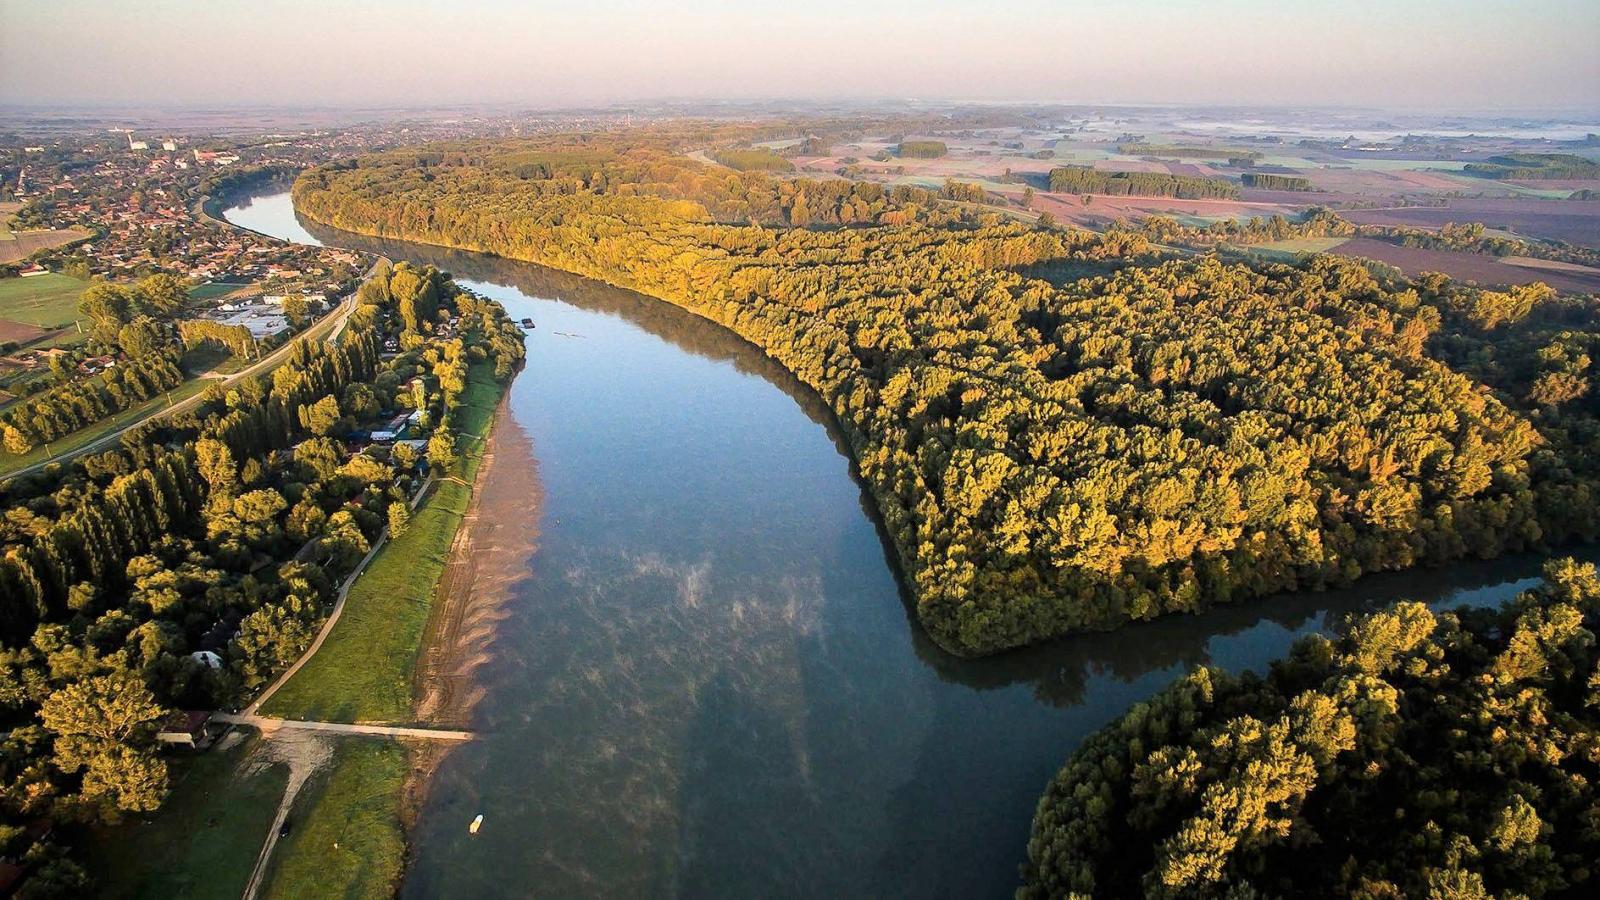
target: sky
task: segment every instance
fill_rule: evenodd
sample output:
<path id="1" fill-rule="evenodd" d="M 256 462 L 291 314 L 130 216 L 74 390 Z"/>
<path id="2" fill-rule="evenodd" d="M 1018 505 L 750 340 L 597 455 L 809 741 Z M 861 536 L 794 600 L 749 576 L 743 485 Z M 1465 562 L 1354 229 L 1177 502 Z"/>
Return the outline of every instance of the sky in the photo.
<path id="1" fill-rule="evenodd" d="M 0 105 L 149 105 L 412 106 L 472 103 L 559 107 L 658 99 L 870 99 L 1349 106 L 1466 111 L 1600 111 L 1600 2 L 1590 0 L 1067 0 L 575 0 L 0 0 Z"/>

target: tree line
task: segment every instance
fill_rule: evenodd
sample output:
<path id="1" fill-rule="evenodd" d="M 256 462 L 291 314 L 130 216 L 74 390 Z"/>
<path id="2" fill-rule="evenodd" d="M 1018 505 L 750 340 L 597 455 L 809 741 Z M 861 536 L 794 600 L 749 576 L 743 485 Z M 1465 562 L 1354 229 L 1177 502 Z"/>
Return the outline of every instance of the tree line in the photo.
<path id="1" fill-rule="evenodd" d="M 1600 163 L 1574 154 L 1542 153 L 1511 153 L 1492 157 L 1482 163 L 1468 163 L 1463 168 L 1464 172 L 1482 177 L 1504 180 L 1509 179 L 1538 180 L 1567 179 L 1587 179 L 1600 178 Z"/>
<path id="2" fill-rule="evenodd" d="M 7 452 L 20 455 L 43 443 L 57 440 L 106 417 L 125 410 L 182 384 L 187 379 L 179 364 L 179 355 L 174 349 L 165 348 L 125 360 L 98 374 L 71 380 L 19 401 L 0 418 L 0 440 Z"/>
<path id="3" fill-rule="evenodd" d="M 1240 196 L 1238 186 L 1222 179 L 1143 172 L 1105 172 L 1084 166 L 1064 166 L 1051 169 L 1048 177 L 1049 191 L 1060 193 L 1149 196 L 1185 199 L 1236 199 Z"/>
<path id="4" fill-rule="evenodd" d="M 1256 151 L 1235 148 L 1219 147 L 1197 147 L 1174 145 L 1143 143 L 1120 143 L 1117 148 L 1118 152 L 1127 155 L 1209 159 L 1252 162 L 1261 158 L 1262 154 Z"/>
<path id="5" fill-rule="evenodd" d="M 715 151 L 710 156 L 718 162 L 733 169 L 744 171 L 789 172 L 794 170 L 794 164 L 777 153 L 767 148 L 728 148 Z"/>
<path id="6" fill-rule="evenodd" d="M 481 146 L 471 159 L 419 168 L 409 154 L 377 154 L 306 172 L 294 186 L 299 211 L 343 230 L 497 253 L 597 278 L 684 306 L 748 338 L 818 392 L 839 418 L 895 547 L 923 623 L 941 646 L 968 655 L 1279 591 L 1344 583 L 1364 573 L 1468 556 L 1488 556 L 1594 533 L 1591 472 L 1563 453 L 1590 455 L 1578 441 L 1560 442 L 1531 396 L 1488 391 L 1435 356 L 1463 334 L 1528 365 L 1538 339 L 1503 346 L 1494 308 L 1525 319 L 1549 303 L 1542 295 L 1499 295 L 1463 287 L 1424 293 L 1409 281 L 1380 281 L 1357 261 L 1321 256 L 1296 266 L 1160 257 L 1144 235 L 1117 230 L 1101 235 L 1027 227 L 981 211 L 954 210 L 839 229 L 769 228 L 688 201 L 679 183 L 625 181 L 629 172 L 680 172 L 691 165 L 668 144 L 630 144 L 586 161 L 588 187 L 533 184 L 505 166 L 529 153 L 561 153 L 572 137 Z M 1068 263 L 1093 274 L 1058 286 L 1022 273 L 1042 263 Z M 766 188 L 764 174 L 720 172 L 715 198 Z M 1478 302 L 1487 314 L 1475 322 L 1441 310 Z M 1582 402 L 1565 407 L 1576 421 L 1593 421 Z M 1572 327 L 1594 328 L 1580 309 Z"/>

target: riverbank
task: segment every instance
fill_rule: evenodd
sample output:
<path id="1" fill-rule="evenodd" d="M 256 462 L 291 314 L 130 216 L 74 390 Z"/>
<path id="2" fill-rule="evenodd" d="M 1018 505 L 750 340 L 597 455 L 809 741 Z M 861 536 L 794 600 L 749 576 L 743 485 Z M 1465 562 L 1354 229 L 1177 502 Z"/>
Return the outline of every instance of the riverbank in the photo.
<path id="1" fill-rule="evenodd" d="M 423 662 L 451 656 L 430 651 L 428 622 L 452 618 L 451 610 L 467 608 L 468 602 L 446 594 L 455 585 L 442 577 L 462 546 L 471 546 L 468 514 L 477 504 L 503 402 L 508 386 L 496 381 L 486 366 L 473 367 L 456 416 L 461 435 L 456 463 L 435 481 L 404 534 L 387 542 L 352 587 L 341 618 L 316 654 L 262 707 L 264 715 L 324 721 L 402 723 L 418 721 L 419 696 L 412 693 L 426 684 Z M 305 825 L 283 845 L 268 871 L 263 897 L 291 897 L 313 888 L 352 897 L 391 897 L 404 873 L 407 820 L 443 752 L 419 743 L 344 739 L 291 814 Z M 456 717 L 452 710 L 435 704 L 432 718 Z"/>

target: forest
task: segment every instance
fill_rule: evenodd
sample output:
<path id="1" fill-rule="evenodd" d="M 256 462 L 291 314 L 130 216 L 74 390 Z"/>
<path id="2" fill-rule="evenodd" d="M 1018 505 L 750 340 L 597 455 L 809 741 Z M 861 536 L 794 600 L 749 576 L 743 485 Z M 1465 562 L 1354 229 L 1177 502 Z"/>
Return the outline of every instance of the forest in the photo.
<path id="1" fill-rule="evenodd" d="M 300 339 L 279 368 L 204 392 L 201 405 L 128 432 L 117 447 L 0 484 L 0 789 L 0 851 L 30 866 L 29 896 L 86 896 L 86 875 L 68 851 L 84 827 L 158 809 L 170 785 L 166 764 L 155 748 L 155 731 L 172 710 L 236 708 L 305 650 L 334 601 L 337 588 L 386 528 L 395 533 L 409 524 L 408 504 L 431 468 L 449 465 L 456 450 L 455 412 L 471 366 L 481 366 L 505 380 L 522 360 L 523 337 L 497 304 L 462 291 L 442 272 L 400 264 L 380 272 L 360 288 L 357 307 L 337 343 Z M 395 410 L 423 411 L 425 444 L 368 444 L 364 436 Z M 380 350 L 393 337 L 403 350 L 386 358 Z"/>
<path id="2" fill-rule="evenodd" d="M 1442 281 L 1381 280 L 1359 261 L 1321 256 L 1295 266 L 1160 254 L 1144 235 L 1116 229 L 1102 235 L 1019 224 L 979 208 L 953 208 L 931 196 L 841 180 L 815 181 L 712 169 L 682 156 L 668 137 L 641 136 L 609 143 L 567 138 L 466 144 L 356 158 L 305 172 L 293 192 L 300 213 L 343 230 L 496 253 L 596 278 L 674 303 L 724 325 L 762 348 L 822 396 L 847 434 L 926 629 L 947 650 L 970 655 L 1287 590 L 1341 584 L 1369 572 L 1537 547 L 1595 535 L 1594 500 L 1594 304 L 1533 287 L 1498 293 Z M 1051 282 L 1026 274 L 1045 263 L 1067 264 L 1081 276 Z M 829 217 L 845 227 L 791 227 Z"/>
<path id="3" fill-rule="evenodd" d="M 1062 193 L 1148 196 L 1187 199 L 1235 199 L 1239 197 L 1239 186 L 1220 179 L 1191 176 L 1177 176 L 1164 173 L 1129 172 L 1105 172 L 1084 166 L 1064 166 L 1051 169 L 1048 176 L 1049 191 Z"/>
<path id="4" fill-rule="evenodd" d="M 1600 844 L 1594 783 L 1600 735 L 1600 580 L 1593 564 L 1564 559 L 1547 563 L 1542 584 L 1496 609 L 1470 607 L 1442 613 L 1410 601 L 1352 621 L 1338 638 L 1305 637 L 1263 676 L 1198 668 L 1087 739 L 1054 778 L 1037 807 L 1019 898 L 1186 897 L 1530 898 L 1595 896 Z"/>

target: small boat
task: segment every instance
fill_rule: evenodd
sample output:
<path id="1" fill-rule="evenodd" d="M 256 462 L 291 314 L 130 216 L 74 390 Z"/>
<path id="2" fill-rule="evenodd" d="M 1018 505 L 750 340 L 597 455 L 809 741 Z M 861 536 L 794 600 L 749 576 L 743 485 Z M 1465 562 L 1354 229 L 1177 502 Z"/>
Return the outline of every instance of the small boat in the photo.
<path id="1" fill-rule="evenodd" d="M 478 832 L 483 822 L 484 818 L 484 814 L 478 814 L 474 819 L 469 826 L 469 834 L 476 835 Z"/>
<path id="2" fill-rule="evenodd" d="M 520 322 L 521 326 L 526 329 L 531 330 L 535 328 L 535 324 L 533 320 L 525 317 Z"/>

